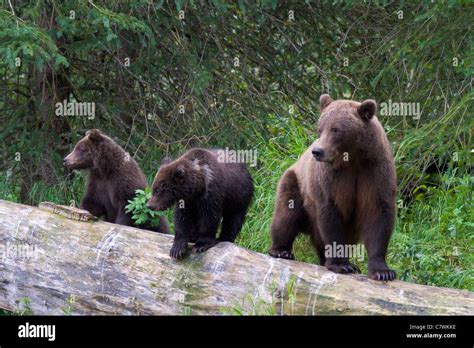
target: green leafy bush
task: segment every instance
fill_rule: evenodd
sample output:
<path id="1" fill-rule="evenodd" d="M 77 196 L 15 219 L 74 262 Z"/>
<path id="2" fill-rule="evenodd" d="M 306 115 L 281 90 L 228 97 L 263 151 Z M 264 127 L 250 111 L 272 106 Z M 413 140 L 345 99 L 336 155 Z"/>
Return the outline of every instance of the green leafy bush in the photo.
<path id="1" fill-rule="evenodd" d="M 136 190 L 136 195 L 134 199 L 128 201 L 129 203 L 126 207 L 126 212 L 132 214 L 132 219 L 136 224 L 140 225 L 148 223 L 154 227 L 158 226 L 159 222 L 159 218 L 163 213 L 156 211 L 154 211 L 146 207 L 146 203 L 151 197 L 151 190 L 148 186 L 143 190 Z"/>

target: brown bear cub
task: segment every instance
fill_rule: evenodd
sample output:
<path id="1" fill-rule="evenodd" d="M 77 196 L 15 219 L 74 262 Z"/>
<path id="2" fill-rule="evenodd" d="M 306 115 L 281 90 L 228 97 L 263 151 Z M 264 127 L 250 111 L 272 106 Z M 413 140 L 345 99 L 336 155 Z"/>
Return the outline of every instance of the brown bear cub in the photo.
<path id="1" fill-rule="evenodd" d="M 240 231 L 244 222 L 245 216 L 252 199 L 254 188 L 252 178 L 244 163 L 229 163 L 221 158 L 219 150 L 209 150 L 196 148 L 190 150 L 176 160 L 161 166 L 156 175 L 152 187 L 152 197 L 147 204 L 150 209 L 159 210 L 165 210 L 175 205 L 174 215 L 175 237 L 170 253 L 171 258 L 182 259 L 187 251 L 188 242 L 195 242 L 193 251 L 199 253 L 208 249 L 217 243 L 216 236 L 219 225 L 222 219 L 222 226 L 218 241 L 226 241 L 233 242 Z"/>
<path id="2" fill-rule="evenodd" d="M 147 229 L 163 233 L 170 233 L 166 218 L 162 217 L 158 226 L 154 227 L 146 225 L 134 225 L 130 214 L 125 212 L 125 207 L 131 199 L 135 198 L 135 190 L 146 188 L 147 182 L 145 176 L 134 159 L 129 156 L 116 142 L 95 128 L 87 132 L 85 137 L 78 142 L 71 153 L 64 158 L 64 165 L 71 169 L 88 169 L 89 173 L 86 186 L 86 191 L 80 203 L 80 208 L 87 210 L 96 217 L 104 216 L 107 222 Z"/>
<path id="3" fill-rule="evenodd" d="M 271 228 L 272 242 L 270 256 L 293 259 L 292 248 L 293 241 L 300 232 L 309 233 L 321 263 L 331 271 L 339 273 L 356 273 L 360 270 L 350 262 L 346 254 L 327 253 L 334 245 L 343 246 L 363 241 L 368 253 L 368 269 L 369 277 L 376 280 L 394 280 L 396 276 L 395 272 L 387 267 L 385 258 L 395 219 L 396 175 L 393 156 L 389 142 L 382 126 L 375 115 L 377 108 L 376 101 L 366 100 L 361 103 L 349 100 L 333 100 L 326 94 L 320 97 L 321 115 L 318 126 L 319 139 L 312 144 L 293 166 L 286 170 L 280 180 L 277 191 L 276 205 Z"/>

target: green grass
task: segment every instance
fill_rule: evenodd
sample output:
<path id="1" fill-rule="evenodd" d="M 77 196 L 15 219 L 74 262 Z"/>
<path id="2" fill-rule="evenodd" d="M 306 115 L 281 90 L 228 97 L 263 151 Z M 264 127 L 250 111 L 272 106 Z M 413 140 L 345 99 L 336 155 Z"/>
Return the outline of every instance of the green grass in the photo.
<path id="1" fill-rule="evenodd" d="M 289 131 L 284 131 L 283 126 L 274 131 L 279 135 L 267 141 L 261 139 L 257 139 L 258 161 L 257 169 L 252 171 L 255 185 L 255 193 L 252 206 L 248 213 L 246 222 L 236 242 L 243 247 L 263 253 L 267 252 L 271 242 L 269 231 L 274 208 L 276 188 L 280 177 L 287 168 L 293 164 L 312 142 L 311 133 L 293 119 L 289 119 L 289 123 L 284 125 Z M 306 262 L 317 263 L 317 258 L 310 245 L 309 237 L 301 234 L 294 243 L 294 252 L 296 259 Z"/>
<path id="2" fill-rule="evenodd" d="M 398 271 L 401 279 L 411 282 L 432 285 L 474 290 L 474 255 L 473 251 L 474 241 L 474 212 L 472 204 L 472 176 L 457 177 L 454 171 L 441 176 L 441 187 L 428 189 L 428 195 L 416 200 L 408 207 L 399 211 L 399 218 L 391 244 L 389 255 L 389 261 Z"/>
<path id="3" fill-rule="evenodd" d="M 31 308 L 30 302 L 30 298 L 24 297 L 19 299 L 15 301 L 17 305 L 17 309 L 14 311 L 9 311 L 2 309 L 0 309 L 0 316 L 9 316 L 13 315 L 18 316 L 30 316 L 34 314 Z"/>

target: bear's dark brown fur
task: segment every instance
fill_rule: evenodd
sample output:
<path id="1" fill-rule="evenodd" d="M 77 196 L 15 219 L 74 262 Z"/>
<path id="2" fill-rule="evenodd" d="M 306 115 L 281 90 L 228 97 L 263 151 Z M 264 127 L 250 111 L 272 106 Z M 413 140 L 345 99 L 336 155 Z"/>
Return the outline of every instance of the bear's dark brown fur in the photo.
<path id="1" fill-rule="evenodd" d="M 292 259 L 292 244 L 298 233 L 303 232 L 310 234 L 321 263 L 331 270 L 338 273 L 351 273 L 359 271 L 357 267 L 349 262 L 348 257 L 325 257 L 325 246 L 353 244 L 362 241 L 368 252 L 368 269 L 370 278 L 378 280 L 393 280 L 396 276 L 394 271 L 389 269 L 385 261 L 387 248 L 393 228 L 395 219 L 396 175 L 393 157 L 390 145 L 383 128 L 375 115 L 377 106 L 374 100 L 367 100 L 361 103 L 349 100 L 332 100 L 327 94 L 320 97 L 321 115 L 318 127 L 319 139 L 309 147 L 296 163 L 283 174 L 278 186 L 275 210 L 271 230 L 273 244 L 269 252 L 271 256 Z"/>
<path id="2" fill-rule="evenodd" d="M 174 214 L 175 238 L 170 253 L 171 257 L 179 259 L 186 255 L 188 243 L 196 241 L 192 251 L 202 252 L 213 246 L 216 242 L 216 236 L 219 225 L 222 219 L 222 228 L 218 240 L 233 242 L 240 231 L 253 195 L 253 180 L 244 163 L 229 163 L 220 159 L 220 150 L 197 149 L 190 150 L 178 159 L 167 164 L 163 164 L 157 173 L 152 186 L 152 196 L 147 205 L 150 209 L 164 210 L 176 204 Z"/>
<path id="3" fill-rule="evenodd" d="M 92 129 L 87 132 L 85 137 L 78 142 L 71 153 L 64 160 L 64 165 L 71 169 L 88 169 L 89 173 L 86 186 L 86 191 L 80 203 L 80 207 L 99 217 L 104 216 L 106 221 L 123 225 L 134 226 L 130 214 L 125 212 L 125 207 L 130 199 L 134 198 L 136 189 L 144 189 L 147 183 L 145 176 L 134 159 L 129 156 L 116 142 L 96 129 Z M 136 227 L 149 229 L 163 233 L 170 233 L 166 219 L 162 217 L 157 228 L 146 225 L 137 225 Z"/>

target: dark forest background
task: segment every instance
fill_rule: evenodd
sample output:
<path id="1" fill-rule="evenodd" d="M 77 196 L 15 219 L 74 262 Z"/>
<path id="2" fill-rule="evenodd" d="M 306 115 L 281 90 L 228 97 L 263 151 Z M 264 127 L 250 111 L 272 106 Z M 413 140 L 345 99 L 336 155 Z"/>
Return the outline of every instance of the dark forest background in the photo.
<path id="1" fill-rule="evenodd" d="M 85 173 L 64 171 L 62 159 L 89 128 L 99 128 L 120 143 L 141 165 L 150 182 L 163 156 L 175 156 L 194 146 L 258 150 L 258 164 L 252 171 L 256 185 L 256 194 L 244 228 L 237 243 L 251 249 L 265 253 L 269 246 L 269 230 L 277 183 L 280 176 L 316 138 L 315 125 L 319 116 L 319 95 L 329 92 L 333 98 L 419 103 L 421 117 L 379 116 L 393 145 L 399 185 L 399 204 L 397 225 L 389 250 L 389 261 L 401 279 L 414 282 L 474 290 L 474 215 L 472 203 L 472 154 L 474 54 L 472 24 L 474 5 L 472 1 L 275 1 L 170 0 L 166 1 L 25 1 L 3 0 L 0 12 L 0 198 L 32 205 L 51 200 L 63 204 L 78 203 L 82 195 Z M 57 116 L 55 104 L 64 101 L 95 102 L 95 118 L 76 116 Z M 309 262 L 317 261 L 308 239 L 303 236 L 295 243 L 296 259 Z M 358 265 L 365 271 L 365 261 Z"/>

